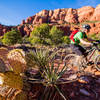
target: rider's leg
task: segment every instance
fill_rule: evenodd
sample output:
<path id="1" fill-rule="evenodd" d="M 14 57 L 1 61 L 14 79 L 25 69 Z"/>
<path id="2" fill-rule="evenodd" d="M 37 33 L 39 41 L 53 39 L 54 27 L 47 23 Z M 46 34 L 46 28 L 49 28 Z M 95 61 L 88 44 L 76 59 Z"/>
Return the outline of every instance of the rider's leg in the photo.
<path id="1" fill-rule="evenodd" d="M 82 61 L 85 57 L 84 54 L 86 50 L 81 46 L 80 45 L 76 45 L 72 44 L 71 47 L 74 53 L 78 55 L 77 56 L 75 62 L 74 62 L 76 66 L 80 66 Z"/>

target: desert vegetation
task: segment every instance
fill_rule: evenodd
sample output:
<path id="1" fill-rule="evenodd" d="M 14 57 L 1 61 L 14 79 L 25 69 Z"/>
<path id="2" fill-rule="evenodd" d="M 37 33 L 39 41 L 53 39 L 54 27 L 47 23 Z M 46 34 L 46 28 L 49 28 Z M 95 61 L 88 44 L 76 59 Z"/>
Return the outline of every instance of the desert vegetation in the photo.
<path id="1" fill-rule="evenodd" d="M 40 25 L 33 28 L 35 29 L 31 32 L 30 36 L 26 35 L 23 38 L 20 33 L 20 32 L 16 30 L 12 30 L 6 33 L 5 34 L 5 35 L 0 38 L 0 42 L 3 44 L 0 47 L 0 99 L 3 100 L 82 100 L 83 97 L 88 100 L 94 99 L 92 100 L 94 100 L 100 97 L 99 92 L 97 92 L 99 83 L 99 78 L 95 77 L 97 75 L 93 76 L 93 73 L 98 73 L 91 66 L 90 72 L 82 74 L 72 74 L 72 72 L 68 72 L 68 70 L 67 65 L 63 65 L 63 59 L 65 55 L 72 52 L 68 45 L 70 42 L 69 37 L 64 35 L 64 32 L 59 29 L 55 26 L 52 26 L 52 27 L 47 24 L 42 24 Z M 100 39 L 99 34 L 91 35 L 88 36 L 91 37 L 95 39 Z M 80 80 L 84 77 L 85 75 L 85 79 Z"/>
<path id="2" fill-rule="evenodd" d="M 2 40 L 3 44 L 8 45 L 13 45 L 17 43 L 20 43 L 22 38 L 21 35 L 22 34 L 18 31 L 13 29 L 13 30 L 8 32 L 5 34 L 4 35 Z"/>
<path id="3" fill-rule="evenodd" d="M 36 28 L 31 32 L 30 39 L 31 43 L 33 44 L 38 43 L 46 45 L 57 45 L 63 43 L 69 43 L 69 39 L 68 36 L 64 36 L 64 32 L 59 29 L 55 26 L 54 25 L 51 29 L 50 26 L 47 24 L 43 24 L 38 27 L 34 27 Z"/>

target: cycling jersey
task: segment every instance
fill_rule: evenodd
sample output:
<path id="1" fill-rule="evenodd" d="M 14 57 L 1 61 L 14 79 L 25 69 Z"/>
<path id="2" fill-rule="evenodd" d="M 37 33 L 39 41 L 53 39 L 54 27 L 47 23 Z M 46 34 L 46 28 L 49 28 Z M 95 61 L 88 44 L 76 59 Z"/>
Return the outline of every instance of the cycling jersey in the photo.
<path id="1" fill-rule="evenodd" d="M 79 45 L 80 41 L 80 39 L 87 38 L 87 35 L 85 33 L 81 32 L 77 32 L 74 36 L 75 37 L 73 37 L 75 41 L 74 43 L 71 39 L 71 44 L 74 44 Z"/>

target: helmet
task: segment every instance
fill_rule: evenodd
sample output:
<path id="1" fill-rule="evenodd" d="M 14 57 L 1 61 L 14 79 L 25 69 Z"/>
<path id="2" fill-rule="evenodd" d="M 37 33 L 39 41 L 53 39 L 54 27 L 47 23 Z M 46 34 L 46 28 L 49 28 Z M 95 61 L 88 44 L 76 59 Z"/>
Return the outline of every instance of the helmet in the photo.
<path id="1" fill-rule="evenodd" d="M 91 28 L 90 25 L 86 24 L 82 25 L 82 28 L 86 29 L 90 29 Z"/>

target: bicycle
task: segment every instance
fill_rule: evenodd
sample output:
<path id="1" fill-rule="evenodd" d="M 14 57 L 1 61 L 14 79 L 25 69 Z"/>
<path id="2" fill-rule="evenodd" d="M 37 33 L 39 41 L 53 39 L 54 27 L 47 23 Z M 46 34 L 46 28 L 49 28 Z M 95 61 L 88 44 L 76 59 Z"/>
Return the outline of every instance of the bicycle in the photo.
<path id="1" fill-rule="evenodd" d="M 72 71 L 74 73 L 78 73 L 84 71 L 84 69 L 88 67 L 90 65 L 94 64 L 94 66 L 99 72 L 100 70 L 100 48 L 99 50 L 98 46 L 100 42 L 95 42 L 95 45 L 92 46 L 90 50 L 86 51 L 86 58 L 84 57 L 81 61 L 79 66 L 75 66 L 74 63 L 77 56 L 76 54 L 70 54 L 66 55 L 64 59 L 63 60 L 64 63 L 67 68 L 68 66 L 68 71 Z"/>

